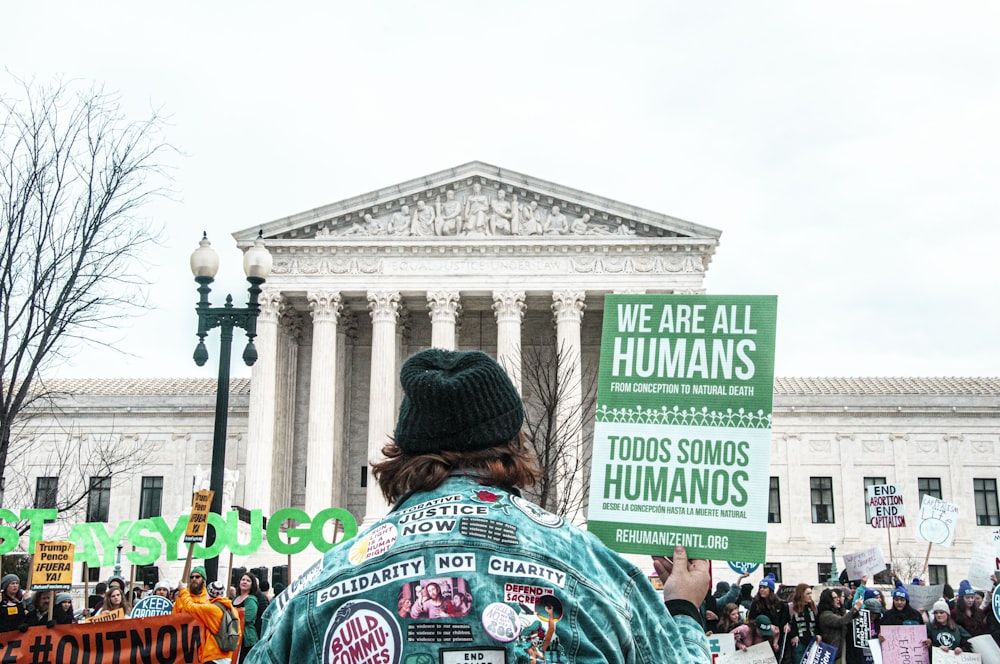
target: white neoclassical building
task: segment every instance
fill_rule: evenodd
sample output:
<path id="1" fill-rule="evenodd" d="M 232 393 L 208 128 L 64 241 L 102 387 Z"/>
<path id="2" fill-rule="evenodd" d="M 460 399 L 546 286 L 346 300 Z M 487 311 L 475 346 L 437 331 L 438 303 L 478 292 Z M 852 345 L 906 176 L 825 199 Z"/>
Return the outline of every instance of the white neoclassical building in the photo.
<path id="1" fill-rule="evenodd" d="M 605 293 L 703 293 L 705 276 L 721 235 L 720 231 L 482 163 L 474 162 L 234 233 L 244 249 L 261 233 L 274 258 L 274 269 L 265 286 L 256 344 L 260 355 L 250 380 L 233 380 L 226 467 L 236 472 L 227 491 L 231 504 L 268 513 L 292 505 L 313 514 L 330 505 L 347 508 L 361 522 L 374 520 L 388 509 L 367 470 L 393 429 L 399 399 L 398 366 L 411 353 L 430 346 L 484 350 L 498 357 L 520 387 L 524 376 L 523 349 L 537 345 L 567 349 L 558 356 L 584 385 L 596 370 Z M 881 544 L 888 558 L 888 534 L 865 525 L 864 486 L 871 483 L 901 483 L 914 519 L 922 492 L 959 504 L 963 514 L 953 547 L 931 552 L 932 577 L 955 583 L 966 575 L 973 548 L 1000 525 L 997 509 L 1000 379 L 778 378 L 775 389 L 768 560 L 785 583 L 814 582 L 829 571 L 832 544 L 840 555 Z M 45 408 L 23 430 L 37 449 L 65 444 L 67 429 L 79 440 L 102 435 L 144 441 L 156 452 L 141 469 L 109 489 L 107 520 L 134 518 L 154 507 L 169 515 L 186 511 L 192 488 L 210 465 L 214 381 L 58 381 L 59 408 Z M 925 550 L 909 529 L 893 529 L 893 554 L 922 560 Z M 28 456 L 22 471 L 30 486 L 54 488 L 45 467 Z M 236 559 L 235 565 L 281 565 L 283 557 L 262 552 L 250 560 Z M 579 446 L 588 446 L 590 425 L 581 421 Z M 570 405 L 587 397 L 581 388 L 565 396 Z M 176 576 L 180 566 L 162 561 L 163 574 Z M 567 417 L 582 417 L 587 409 L 569 408 Z"/>

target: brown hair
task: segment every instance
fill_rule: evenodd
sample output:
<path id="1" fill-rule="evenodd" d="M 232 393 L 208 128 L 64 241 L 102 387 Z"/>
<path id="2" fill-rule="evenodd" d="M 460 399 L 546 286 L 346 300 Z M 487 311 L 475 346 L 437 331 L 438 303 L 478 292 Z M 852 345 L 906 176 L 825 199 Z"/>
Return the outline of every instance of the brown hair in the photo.
<path id="1" fill-rule="evenodd" d="M 386 459 L 372 464 L 372 474 L 378 481 L 383 494 L 389 503 L 394 503 L 402 496 L 414 491 L 431 491 L 440 486 L 451 473 L 458 472 L 475 476 L 483 484 L 489 486 L 525 488 L 534 484 L 541 475 L 535 455 L 525 443 L 524 434 L 519 432 L 518 437 L 508 443 L 480 450 L 464 451 L 442 451 L 416 454 L 404 452 L 392 442 L 381 450 Z"/>
<path id="2" fill-rule="evenodd" d="M 795 588 L 791 599 L 791 603 L 794 613 L 801 614 L 807 606 L 811 607 L 815 614 L 816 608 L 813 601 L 810 584 L 805 583 L 800 583 Z"/>

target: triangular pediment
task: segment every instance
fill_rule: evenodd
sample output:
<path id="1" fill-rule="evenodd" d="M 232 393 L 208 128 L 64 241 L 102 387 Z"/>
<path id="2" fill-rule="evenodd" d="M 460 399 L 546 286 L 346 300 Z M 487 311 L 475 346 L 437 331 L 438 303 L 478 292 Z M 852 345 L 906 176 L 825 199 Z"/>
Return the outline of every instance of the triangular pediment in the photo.
<path id="1" fill-rule="evenodd" d="M 262 231 L 265 239 L 324 241 L 414 241 L 438 238 L 498 239 L 505 238 L 581 238 L 595 240 L 618 237 L 683 238 L 706 240 L 715 246 L 721 231 L 480 162 L 466 164 L 236 232 L 234 236 L 240 244 L 249 243 Z"/>

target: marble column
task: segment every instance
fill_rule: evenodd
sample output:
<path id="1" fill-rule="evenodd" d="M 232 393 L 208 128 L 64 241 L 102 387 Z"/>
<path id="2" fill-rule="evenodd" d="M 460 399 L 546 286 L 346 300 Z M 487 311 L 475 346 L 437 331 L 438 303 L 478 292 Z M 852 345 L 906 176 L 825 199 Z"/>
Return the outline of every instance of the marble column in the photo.
<path id="1" fill-rule="evenodd" d="M 521 358 L 521 327 L 525 310 L 525 292 L 512 290 L 498 290 L 493 292 L 493 304 L 497 325 L 497 359 L 507 372 L 519 393 L 522 393 Z"/>
<path id="2" fill-rule="evenodd" d="M 582 467 L 583 453 L 582 356 L 581 323 L 585 306 L 585 291 L 564 290 L 553 292 L 553 309 L 557 330 L 558 373 L 561 386 L 559 392 L 561 397 L 557 409 L 557 428 L 566 438 L 563 445 L 566 452 L 559 461 L 563 479 L 560 490 L 563 494 L 560 503 L 566 506 L 565 517 L 579 525 L 584 522 L 585 495 L 584 478 L 586 469 Z"/>
<path id="3" fill-rule="evenodd" d="M 428 304 L 429 314 L 432 321 L 432 336 L 431 343 L 432 347 L 448 350 L 453 350 L 457 349 L 456 336 L 456 319 L 461 310 L 460 295 L 458 291 L 433 291 L 426 294 Z"/>
<path id="4" fill-rule="evenodd" d="M 278 340 L 278 318 L 283 306 L 281 292 L 271 289 L 264 289 L 259 297 L 260 311 L 257 321 L 257 335 L 255 341 L 259 355 L 252 368 L 247 426 L 248 444 L 245 480 L 246 492 L 245 506 L 250 509 L 261 508 L 268 515 L 271 509 L 271 480 L 274 471 L 272 449 L 275 438 Z"/>
<path id="5" fill-rule="evenodd" d="M 369 415 L 367 457 L 368 461 L 382 459 L 382 449 L 389 440 L 394 428 L 396 411 L 395 387 L 397 382 L 396 369 L 397 359 L 396 336 L 396 324 L 400 306 L 400 293 L 388 291 L 370 291 L 367 295 L 372 322 L 371 376 L 369 383 Z M 370 525 L 386 514 L 388 508 L 375 480 L 369 475 L 366 491 L 366 503 L 362 526 Z"/>
<path id="6" fill-rule="evenodd" d="M 310 378 L 305 511 L 311 515 L 333 505 L 333 479 L 339 476 L 344 457 L 343 450 L 335 450 L 336 395 L 337 323 L 342 306 L 340 294 L 336 292 L 322 291 L 306 293 L 312 313 L 313 323 L 312 354 Z"/>
<path id="7" fill-rule="evenodd" d="M 342 414 L 335 425 L 335 449 L 341 450 L 346 462 L 349 452 L 347 446 L 349 424 L 347 415 L 351 406 L 349 399 L 351 390 L 347 387 L 347 376 L 351 375 L 353 367 L 349 346 L 357 337 L 357 319 L 353 312 L 345 308 L 341 313 L 337 330 L 337 365 L 339 373 L 337 379 L 338 385 L 336 406 L 337 412 Z M 334 478 L 333 506 L 346 507 L 348 494 L 346 486 L 351 473 L 345 466 L 341 470 L 341 474 Z"/>
<path id="8" fill-rule="evenodd" d="M 298 353 L 302 338 L 303 317 L 291 307 L 286 307 L 279 319 L 279 334 L 277 374 L 279 378 L 276 396 L 277 409 L 276 428 L 276 437 L 272 446 L 271 510 L 268 515 L 281 508 L 292 506 L 293 446 L 297 407 L 296 389 L 298 372 Z"/>

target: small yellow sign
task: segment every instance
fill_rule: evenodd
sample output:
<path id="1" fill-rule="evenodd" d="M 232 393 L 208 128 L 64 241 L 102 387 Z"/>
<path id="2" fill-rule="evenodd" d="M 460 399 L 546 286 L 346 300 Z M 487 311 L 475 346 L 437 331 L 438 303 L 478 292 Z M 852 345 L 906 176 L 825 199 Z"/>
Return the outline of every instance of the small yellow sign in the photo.
<path id="1" fill-rule="evenodd" d="M 45 591 L 70 590 L 72 586 L 72 574 L 75 544 L 71 542 L 65 541 L 37 541 L 35 547 L 32 575 L 32 590 Z"/>
<path id="2" fill-rule="evenodd" d="M 213 490 L 200 490 L 194 494 L 191 512 L 184 538 L 184 543 L 202 543 L 207 532 L 208 520 L 208 516 L 214 494 Z"/>
<path id="3" fill-rule="evenodd" d="M 123 608 L 120 608 L 104 613 L 98 615 L 87 619 L 86 622 L 91 623 L 97 623 L 114 621 L 124 619 L 125 617 L 125 613 Z"/>

